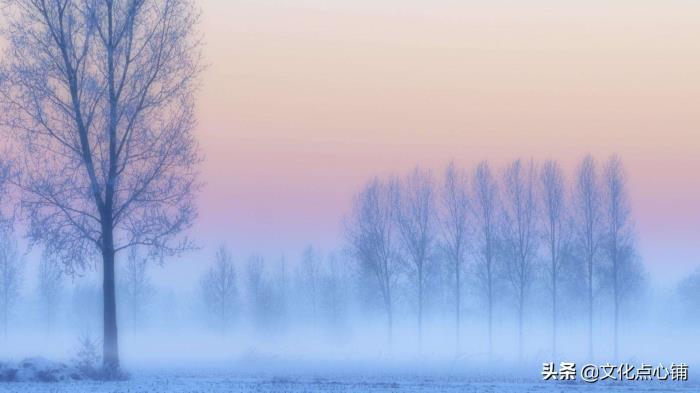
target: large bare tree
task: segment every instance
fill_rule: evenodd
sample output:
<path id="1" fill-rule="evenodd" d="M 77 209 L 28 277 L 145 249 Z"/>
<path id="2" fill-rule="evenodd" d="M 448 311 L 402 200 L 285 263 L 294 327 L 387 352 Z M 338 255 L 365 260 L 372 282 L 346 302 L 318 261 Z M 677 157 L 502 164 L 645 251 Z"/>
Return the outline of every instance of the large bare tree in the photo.
<path id="1" fill-rule="evenodd" d="M 431 172 L 417 168 L 406 177 L 400 186 L 397 213 L 397 221 L 402 245 L 408 261 L 408 270 L 414 279 L 417 297 L 417 310 L 418 336 L 419 348 L 422 342 L 424 303 L 427 277 L 433 244 L 435 239 L 435 216 L 434 185 Z"/>
<path id="2" fill-rule="evenodd" d="M 200 67 L 200 41 L 196 28 L 198 12 L 191 0 L 2 0 L 8 15 L 3 31 L 8 44 L 5 52 L 0 91 L 6 110 L 5 124 L 11 127 L 23 147 L 17 159 L 22 175 L 17 182 L 23 192 L 23 207 L 27 214 L 31 243 L 41 243 L 71 268 L 83 268 L 97 252 L 101 257 L 103 276 L 104 318 L 103 363 L 106 376 L 115 375 L 119 368 L 119 359 L 115 291 L 115 254 L 134 245 L 147 246 L 150 255 L 172 255 L 189 248 L 191 243 L 178 235 L 190 225 L 197 214 L 192 197 L 198 187 L 196 176 L 200 156 L 192 132 L 194 125 L 193 94 Z"/>
<path id="3" fill-rule="evenodd" d="M 567 212 L 565 181 L 563 172 L 559 164 L 555 161 L 549 160 L 544 163 L 540 175 L 540 211 L 542 235 L 549 261 L 547 269 L 549 284 L 549 293 L 552 303 L 552 355 L 554 360 L 557 354 L 557 326 L 558 306 L 557 302 L 559 294 L 558 285 L 561 273 L 564 255 L 570 241 L 570 227 Z"/>
<path id="4" fill-rule="evenodd" d="M 390 347 L 393 331 L 393 316 L 394 290 L 399 276 L 400 268 L 399 258 L 397 254 L 395 217 L 396 213 L 397 183 L 394 178 L 384 182 L 376 178 L 368 182 L 360 193 L 355 196 L 352 212 L 346 221 L 345 229 L 350 253 L 359 263 L 361 272 L 368 280 L 375 281 L 387 320 L 387 341 Z"/>
<path id="5" fill-rule="evenodd" d="M 504 262 L 506 275 L 515 293 L 518 325 L 518 357 L 522 360 L 523 348 L 523 318 L 529 292 L 533 277 L 538 238 L 537 233 L 535 187 L 536 183 L 536 169 L 533 161 L 524 162 L 519 159 L 509 165 L 504 172 L 503 207 L 503 214 Z"/>
<path id="6" fill-rule="evenodd" d="M 475 275 L 480 287 L 486 299 L 487 307 L 488 347 L 489 357 L 493 352 L 493 319 L 494 293 L 496 278 L 496 258 L 498 246 L 497 228 L 498 202 L 498 187 L 488 163 L 484 161 L 478 164 L 475 170 L 473 178 L 473 201 L 471 205 L 474 216 L 475 228 L 475 235 L 474 239 L 476 252 Z"/>
<path id="7" fill-rule="evenodd" d="M 588 325 L 588 353 L 589 359 L 593 359 L 593 314 L 595 265 L 598 257 L 602 234 L 602 194 L 595 161 L 591 155 L 587 155 L 581 162 L 577 170 L 576 179 L 573 194 L 573 207 L 578 247 L 582 255 L 585 266 L 585 279 L 587 287 Z"/>
<path id="8" fill-rule="evenodd" d="M 468 177 L 465 171 L 457 168 L 452 161 L 446 169 L 442 193 L 441 192 L 440 226 L 442 230 L 442 241 L 454 275 L 455 329 L 455 338 L 456 350 L 459 351 L 460 341 L 460 324 L 462 281 L 462 272 L 466 254 L 469 217 Z"/>

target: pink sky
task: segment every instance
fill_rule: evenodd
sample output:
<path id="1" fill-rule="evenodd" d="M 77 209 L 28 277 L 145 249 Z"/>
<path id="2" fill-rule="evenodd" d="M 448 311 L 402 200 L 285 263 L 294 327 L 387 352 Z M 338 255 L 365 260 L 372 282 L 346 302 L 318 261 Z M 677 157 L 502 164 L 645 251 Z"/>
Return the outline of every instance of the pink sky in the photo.
<path id="1" fill-rule="evenodd" d="M 225 241 L 241 255 L 257 250 L 273 253 L 285 249 L 295 257 L 306 243 L 313 242 L 330 249 L 340 238 L 340 219 L 349 207 L 352 194 L 372 175 L 406 171 L 418 164 L 440 171 L 451 158 L 468 167 L 486 158 L 498 165 L 515 157 L 556 158 L 569 167 L 589 151 L 602 159 L 614 152 L 622 156 L 629 174 L 633 207 L 645 262 L 652 273 L 675 277 L 672 266 L 684 273 L 700 262 L 700 109 L 700 6 L 690 1 L 565 2 L 547 1 L 441 1 L 201 0 L 207 64 L 198 103 L 199 125 L 197 133 L 206 158 L 202 171 L 206 185 L 200 199 L 201 213 L 195 234 L 207 248 Z"/>

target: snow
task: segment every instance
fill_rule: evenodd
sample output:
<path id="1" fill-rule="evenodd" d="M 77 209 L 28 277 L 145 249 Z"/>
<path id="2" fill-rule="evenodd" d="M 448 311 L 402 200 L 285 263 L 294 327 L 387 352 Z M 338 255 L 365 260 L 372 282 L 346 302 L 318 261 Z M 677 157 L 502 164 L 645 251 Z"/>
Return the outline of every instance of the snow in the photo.
<path id="1" fill-rule="evenodd" d="M 532 392 L 542 393 L 557 392 L 691 392 L 698 391 L 699 386 L 692 382 L 633 382 L 621 385 L 605 384 L 566 383 L 553 381 L 509 382 L 475 382 L 465 377 L 438 376 L 440 377 L 419 376 L 375 375 L 371 376 L 351 375 L 334 376 L 330 375 L 249 375 L 218 371 L 176 372 L 172 371 L 152 371 L 132 372 L 131 379 L 127 381 L 104 382 L 96 381 L 64 381 L 52 383 L 24 382 L 0 383 L 0 392 L 14 393 L 65 392 L 125 393 L 154 392 L 194 393 L 255 392 L 265 393 L 298 392 L 356 392 L 360 393 L 397 392 L 422 392 L 499 393 Z"/>

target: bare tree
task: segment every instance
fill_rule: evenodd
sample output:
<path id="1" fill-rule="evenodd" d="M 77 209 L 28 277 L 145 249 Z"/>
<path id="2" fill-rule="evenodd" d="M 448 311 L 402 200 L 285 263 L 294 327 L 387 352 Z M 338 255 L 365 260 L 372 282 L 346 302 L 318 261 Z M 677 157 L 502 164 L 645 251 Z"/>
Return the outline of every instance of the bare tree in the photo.
<path id="1" fill-rule="evenodd" d="M 349 278 L 345 267 L 344 260 L 335 253 L 331 253 L 327 258 L 326 271 L 322 278 L 321 287 L 321 305 L 323 308 L 326 319 L 333 330 L 337 332 L 343 325 L 347 316 L 347 298 L 349 291 Z"/>
<path id="2" fill-rule="evenodd" d="M 317 251 L 311 244 L 303 249 L 300 263 L 297 269 L 297 281 L 300 292 L 306 303 L 310 308 L 306 311 L 310 313 L 310 318 L 315 327 L 318 321 L 319 301 L 320 289 L 322 274 L 322 262 L 321 257 Z"/>
<path id="3" fill-rule="evenodd" d="M 5 159 L 8 153 L 4 152 L 0 152 L 0 229 L 12 230 L 14 226 L 16 215 L 16 210 L 13 206 L 12 200 L 14 196 L 11 191 L 10 187 L 13 179 L 16 175 L 17 168 L 13 167 L 12 162 Z"/>
<path id="4" fill-rule="evenodd" d="M 115 253 L 137 244 L 150 248 L 149 254 L 172 255 L 190 248 L 191 242 L 177 236 L 189 227 L 196 215 L 193 197 L 199 184 L 195 179 L 200 158 L 192 132 L 194 126 L 193 93 L 200 66 L 200 39 L 195 31 L 198 15 L 192 0 L 168 0 L 148 2 L 142 0 L 100 1 L 57 0 L 53 1 L 3 0 L 8 16 L 3 30 L 7 43 L 0 90 L 7 115 L 4 122 L 12 128 L 22 149 L 19 185 L 23 192 L 23 207 L 27 214 L 31 243 L 41 243 L 71 268 L 82 268 L 96 252 L 102 257 L 104 302 L 103 323 L 103 364 L 105 376 L 116 375 L 119 365 L 115 286 Z"/>
<path id="5" fill-rule="evenodd" d="M 394 179 L 384 182 L 376 178 L 367 183 L 364 188 L 354 199 L 353 208 L 350 216 L 346 222 L 346 233 L 350 254 L 358 261 L 363 277 L 375 281 L 387 319 L 387 339 L 390 347 L 393 333 L 393 294 L 399 276 L 400 266 L 396 248 L 395 209 L 397 193 L 397 185 Z"/>
<path id="6" fill-rule="evenodd" d="M 417 296 L 417 318 L 419 347 L 422 342 L 422 332 L 425 290 L 427 276 L 435 234 L 435 218 L 434 187 L 431 173 L 417 168 L 401 183 L 398 201 L 397 220 L 402 246 L 407 256 L 409 271 L 414 277 Z"/>
<path id="7" fill-rule="evenodd" d="M 233 318 L 234 308 L 238 293 L 237 284 L 237 276 L 231 255 L 226 246 L 222 246 L 217 250 L 215 264 L 208 270 L 202 278 L 200 284 L 204 302 L 210 314 L 219 326 L 222 334 L 227 334 Z"/>
<path id="8" fill-rule="evenodd" d="M 151 282 L 147 269 L 148 265 L 148 257 L 139 254 L 138 247 L 132 247 L 129 252 L 128 258 L 121 272 L 120 282 L 123 293 L 124 303 L 129 310 L 133 329 L 135 332 L 143 322 L 144 310 L 155 294 L 155 289 Z"/>
<path id="9" fill-rule="evenodd" d="M 618 327 L 620 308 L 623 293 L 622 289 L 624 277 L 630 275 L 625 270 L 625 264 L 631 262 L 629 258 L 633 251 L 633 235 L 629 204 L 626 186 L 626 177 L 621 159 L 617 155 L 610 157 L 604 168 L 605 202 L 606 249 L 610 265 L 610 277 L 613 300 L 613 320 L 614 326 L 613 331 L 614 359 L 618 359 Z"/>
<path id="10" fill-rule="evenodd" d="M 537 232 L 535 191 L 536 169 L 533 161 L 524 164 L 520 158 L 508 166 L 504 173 L 503 208 L 503 227 L 505 271 L 516 297 L 516 303 L 518 323 L 518 350 L 519 358 L 522 359 L 523 349 L 523 321 L 525 308 L 534 270 L 534 261 L 537 251 Z"/>
<path id="11" fill-rule="evenodd" d="M 691 319 L 695 324 L 700 314 L 700 267 L 696 267 L 695 269 L 678 283 L 676 288 L 676 292 L 679 297 L 682 308 L 684 312 L 684 317 Z"/>
<path id="12" fill-rule="evenodd" d="M 44 251 L 39 263 L 37 286 L 37 290 L 39 297 L 43 315 L 46 323 L 47 334 L 51 334 L 56 314 L 56 310 L 59 305 L 64 286 L 63 279 L 63 272 L 59 263 L 48 253 Z"/>
<path id="13" fill-rule="evenodd" d="M 548 269 L 550 297 L 552 302 L 552 355 L 555 359 L 557 352 L 557 325 L 558 308 L 557 301 L 559 294 L 558 288 L 564 256 L 570 242 L 569 220 L 567 220 L 567 208 L 565 194 L 566 193 L 564 175 L 558 163 L 550 160 L 544 163 L 540 176 L 541 220 L 542 234 L 546 247 L 549 259 Z"/>
<path id="14" fill-rule="evenodd" d="M 23 267 L 19 258 L 18 254 L 16 241 L 14 237 L 14 213 L 13 209 L 8 209 L 8 198 L 10 194 L 8 186 L 11 180 L 12 175 L 10 162 L 4 160 L 0 157 L 0 315 L 3 331 L 3 336 L 6 342 L 8 335 L 8 328 L 9 320 L 12 309 L 17 301 L 21 284 L 23 277 L 22 275 Z"/>
<path id="15" fill-rule="evenodd" d="M 17 244 L 10 226 L 4 226 L 0 228 L 0 318 L 2 318 L 2 323 L 4 339 L 7 341 L 9 320 L 13 309 L 19 297 L 21 287 L 23 279 L 23 264 L 18 252 Z"/>
<path id="16" fill-rule="evenodd" d="M 254 254 L 248 258 L 246 268 L 246 288 L 250 314 L 254 322 L 260 326 L 264 318 L 264 314 L 267 312 L 265 280 L 265 262 L 261 255 Z"/>
<path id="17" fill-rule="evenodd" d="M 482 162 L 477 165 L 473 178 L 473 200 L 472 207 L 476 229 L 475 231 L 476 261 L 475 266 L 477 279 L 486 299 L 487 307 L 488 341 L 488 347 L 489 357 L 493 352 L 493 318 L 494 290 L 496 279 L 496 258 L 498 241 L 497 236 L 497 221 L 498 187 L 487 162 Z"/>
<path id="18" fill-rule="evenodd" d="M 270 289 L 272 293 L 272 316 L 274 321 L 273 326 L 279 330 L 283 330 L 288 322 L 289 314 L 289 298 L 290 293 L 286 259 L 284 255 L 282 255 L 276 264 L 273 264 L 274 271 L 271 275 L 271 287 Z"/>
<path id="19" fill-rule="evenodd" d="M 576 184 L 574 189 L 573 206 L 576 232 L 578 240 L 577 242 L 586 267 L 585 279 L 588 291 L 587 295 L 588 315 L 589 359 L 593 359 L 593 312 L 594 290 L 594 266 L 598 257 L 600 244 L 602 236 L 602 214 L 601 210 L 602 198 L 595 160 L 588 154 L 580 164 L 577 171 Z"/>
<path id="20" fill-rule="evenodd" d="M 73 287 L 71 295 L 70 303 L 72 322 L 75 328 L 85 335 L 90 335 L 97 330 L 101 323 L 101 317 L 100 312 L 102 308 L 102 292 L 99 283 L 95 280 L 82 280 Z"/>
<path id="21" fill-rule="evenodd" d="M 462 282 L 461 275 L 465 258 L 468 229 L 469 208 L 468 185 L 468 177 L 465 171 L 455 167 L 454 161 L 447 166 L 441 197 L 442 204 L 440 218 L 443 242 L 454 276 L 455 336 L 456 351 L 459 352 L 460 340 L 460 322 Z"/>

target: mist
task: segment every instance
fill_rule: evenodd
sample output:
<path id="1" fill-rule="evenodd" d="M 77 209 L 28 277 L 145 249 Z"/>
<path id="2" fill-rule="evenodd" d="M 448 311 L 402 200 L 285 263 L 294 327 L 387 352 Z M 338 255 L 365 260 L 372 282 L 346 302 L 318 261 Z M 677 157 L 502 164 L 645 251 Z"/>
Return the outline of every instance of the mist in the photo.
<path id="1" fill-rule="evenodd" d="M 450 164 L 442 175 L 418 169 L 384 179 L 370 179 L 345 212 L 337 248 L 321 249 L 311 243 L 275 256 L 268 251 L 244 254 L 227 244 L 197 250 L 196 257 L 155 260 L 138 247 L 117 256 L 117 312 L 122 363 L 125 369 L 176 367 L 230 367 L 251 372 L 364 372 L 495 373 L 505 364 L 513 370 L 525 370 L 536 377 L 543 362 L 575 361 L 579 362 L 688 363 L 696 360 L 699 347 L 694 335 L 698 321 L 700 274 L 694 273 L 676 283 L 660 283 L 645 272 L 645 256 L 634 254 L 620 275 L 617 341 L 615 335 L 615 309 L 610 264 L 602 248 L 594 258 L 592 336 L 589 331 L 589 310 L 585 258 L 575 229 L 576 191 L 580 183 L 564 182 L 584 173 L 586 157 L 576 173 L 561 178 L 562 236 L 566 241 L 556 278 L 556 302 L 553 307 L 551 258 L 547 246 L 547 216 L 544 204 L 545 166 L 533 163 L 531 168 L 537 175 L 521 177 L 532 184 L 532 254 L 528 262 L 526 291 L 519 295 L 512 282 L 508 235 L 513 222 L 507 221 L 508 182 L 520 162 L 492 170 L 484 163 L 463 170 Z M 70 271 L 44 251 L 29 247 L 13 233 L 5 233 L 15 251 L 2 259 L 5 267 L 14 262 L 19 269 L 13 300 L 5 305 L 7 330 L 0 353 L 2 360 L 39 356 L 58 360 L 75 359 L 87 340 L 98 347 L 102 336 L 102 296 L 100 263 L 90 263 L 83 270 Z M 494 250 L 491 283 L 491 330 L 485 277 L 483 237 L 480 233 L 479 191 L 492 185 Z M 415 195 L 426 195 L 424 217 L 425 247 L 419 300 L 416 265 L 410 256 L 411 238 L 402 236 L 401 227 L 415 210 Z M 374 263 L 379 239 L 366 237 L 378 217 L 385 217 L 386 251 L 391 293 L 390 317 Z M 594 192 L 600 192 L 600 214 L 605 215 L 603 176 Z M 450 254 L 449 240 L 456 241 L 464 248 L 456 254 Z M 456 223 L 464 231 L 456 239 L 448 229 Z M 460 283 L 457 291 L 455 265 L 460 271 Z M 601 218 L 601 238 L 607 235 Z M 197 266 L 183 274 L 183 266 Z M 453 209 L 464 202 L 463 211 Z M 635 235 L 629 231 L 630 246 Z"/>
<path id="2" fill-rule="evenodd" d="M 444 2 L 219 2 L 187 0 L 58 1 L 0 0 L 0 388 L 12 391 L 324 392 L 582 390 L 594 383 L 609 391 L 636 391 L 641 387 L 697 390 L 692 363 L 699 359 L 700 270 L 697 244 L 697 113 L 692 83 L 696 22 L 684 3 L 627 5 L 585 4 Z"/>

